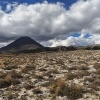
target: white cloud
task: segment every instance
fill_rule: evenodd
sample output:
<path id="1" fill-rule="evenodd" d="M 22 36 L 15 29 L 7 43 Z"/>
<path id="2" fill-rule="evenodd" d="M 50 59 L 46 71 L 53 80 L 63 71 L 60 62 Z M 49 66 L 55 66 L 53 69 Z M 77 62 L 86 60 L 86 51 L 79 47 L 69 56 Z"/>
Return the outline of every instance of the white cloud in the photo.
<path id="1" fill-rule="evenodd" d="M 40 43 L 46 46 L 48 46 L 48 45 L 52 47 L 59 46 L 71 46 L 69 45 L 76 46 L 83 46 L 96 44 L 100 44 L 100 35 L 90 35 L 90 36 L 86 38 L 85 35 L 87 34 L 79 34 L 81 35 L 77 37 L 71 36 L 68 37 L 68 38 L 61 40 L 63 39 L 53 39 L 49 41 L 45 42 L 47 41 L 43 42 Z"/>
<path id="2" fill-rule="evenodd" d="M 48 42 L 51 42 L 51 47 L 60 46 L 68 46 L 72 45 L 77 46 L 85 46 L 90 44 L 94 44 L 96 39 L 93 39 L 96 37 L 92 36 L 91 36 L 87 38 L 83 37 L 86 35 L 84 34 L 82 34 L 78 37 L 70 36 L 66 39 L 62 40 L 58 39 L 60 40 L 52 40 Z M 100 37 L 99 36 L 99 38 L 100 38 Z"/>
<path id="3" fill-rule="evenodd" d="M 7 45 L 11 43 L 12 41 L 8 42 L 0 42 L 0 47 L 6 46 Z"/>
<path id="4" fill-rule="evenodd" d="M 51 45 L 57 44 L 66 45 L 72 45 L 73 43 L 79 45 L 89 43 L 92 43 L 91 39 L 86 39 L 77 37 L 70 37 L 66 39 L 64 38 L 68 35 L 72 33 L 81 33 L 84 31 L 85 33 L 89 33 L 99 35 L 100 33 L 100 12 L 99 14 L 100 6 L 100 0 L 80 0 L 75 3 L 71 5 L 70 9 L 65 9 L 62 3 L 58 3 L 54 4 L 46 2 L 33 4 L 28 5 L 28 4 L 10 4 L 7 5 L 7 10 L 12 12 L 7 13 L 1 9 L 0 10 L 0 41 L 2 41 L 6 42 L 6 40 L 13 40 L 18 37 L 23 36 L 30 36 L 34 39 L 43 43 L 45 41 L 47 41 L 47 43 L 51 43 L 52 39 L 55 43 Z M 93 40 L 96 41 L 97 39 Z"/>
<path id="5" fill-rule="evenodd" d="M 6 7 L 6 11 L 9 12 L 11 9 L 11 4 L 8 4 Z"/>
<path id="6" fill-rule="evenodd" d="M 96 44 L 100 44 L 100 35 L 94 35 L 89 38 L 93 39 L 95 45 Z"/>

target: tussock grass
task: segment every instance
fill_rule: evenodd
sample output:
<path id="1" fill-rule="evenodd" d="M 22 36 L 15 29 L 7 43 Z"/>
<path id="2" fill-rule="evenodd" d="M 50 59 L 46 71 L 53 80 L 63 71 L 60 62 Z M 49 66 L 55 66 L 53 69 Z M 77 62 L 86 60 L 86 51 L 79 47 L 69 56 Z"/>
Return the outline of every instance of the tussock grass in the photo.
<path id="1" fill-rule="evenodd" d="M 72 84 L 68 85 L 70 84 L 66 84 L 65 79 L 61 78 L 57 80 L 57 82 L 51 85 L 50 90 L 51 93 L 59 96 L 66 96 L 71 100 L 77 100 L 77 99 L 82 97 L 83 93 L 83 87 L 79 85 Z"/>

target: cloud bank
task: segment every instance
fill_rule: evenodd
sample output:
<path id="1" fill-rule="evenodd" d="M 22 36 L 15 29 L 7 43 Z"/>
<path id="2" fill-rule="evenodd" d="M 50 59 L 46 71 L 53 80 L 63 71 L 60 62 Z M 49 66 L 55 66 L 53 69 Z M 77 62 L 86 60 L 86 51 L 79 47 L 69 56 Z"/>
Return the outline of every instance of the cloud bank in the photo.
<path id="1" fill-rule="evenodd" d="M 8 4 L 6 8 L 6 11 L 3 11 L 0 7 L 0 45 L 4 43 L 8 43 L 8 42 L 13 40 L 21 36 L 29 36 L 36 40 L 40 42 L 44 45 L 49 46 L 64 45 L 68 46 L 71 45 L 82 45 L 87 44 L 100 43 L 99 37 L 100 31 L 100 12 L 99 14 L 100 6 L 100 0 L 80 0 L 73 4 L 72 4 L 70 8 L 68 9 L 66 9 L 62 3 L 58 2 L 54 4 L 55 3 L 50 3 L 46 2 L 33 4 L 18 4 L 16 3 L 12 4 Z M 71 36 L 69 37 L 67 36 L 73 33 L 78 33 L 83 34 L 79 37 L 75 37 Z M 92 34 L 92 36 L 88 38 L 80 37 L 85 34 L 88 33 Z"/>

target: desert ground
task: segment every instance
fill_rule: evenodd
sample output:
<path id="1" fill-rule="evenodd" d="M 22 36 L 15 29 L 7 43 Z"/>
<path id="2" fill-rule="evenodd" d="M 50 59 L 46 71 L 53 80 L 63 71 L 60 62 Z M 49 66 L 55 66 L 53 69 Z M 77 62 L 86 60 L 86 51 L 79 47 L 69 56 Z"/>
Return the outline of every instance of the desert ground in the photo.
<path id="1" fill-rule="evenodd" d="M 21 54 L 0 54 L 0 100 L 100 100 L 100 50 L 77 50 L 75 51 L 68 51 L 48 52 L 35 53 Z"/>

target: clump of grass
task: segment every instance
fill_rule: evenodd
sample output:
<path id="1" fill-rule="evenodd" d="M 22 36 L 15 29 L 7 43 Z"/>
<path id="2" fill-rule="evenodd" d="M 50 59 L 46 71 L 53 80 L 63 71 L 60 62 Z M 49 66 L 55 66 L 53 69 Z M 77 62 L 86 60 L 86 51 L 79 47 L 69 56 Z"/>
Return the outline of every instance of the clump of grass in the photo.
<path id="1" fill-rule="evenodd" d="M 77 66 L 71 66 L 73 67 L 69 67 L 68 70 L 77 70 Z"/>
<path id="2" fill-rule="evenodd" d="M 4 78 L 6 74 L 2 72 L 0 72 L 0 78 Z"/>
<path id="3" fill-rule="evenodd" d="M 84 81 L 86 81 L 93 82 L 95 79 L 91 77 L 87 77 L 89 78 L 85 78 Z"/>
<path id="4" fill-rule="evenodd" d="M 9 75 L 7 76 L 3 79 L 0 80 L 0 88 L 5 88 L 10 86 L 11 85 L 21 84 L 20 83 L 20 81 L 16 79 L 15 79 L 11 77 L 13 76 Z"/>
<path id="5" fill-rule="evenodd" d="M 48 81 L 46 82 L 45 82 L 41 85 L 44 87 L 48 87 L 50 84 L 50 82 Z"/>
<path id="6" fill-rule="evenodd" d="M 48 76 L 53 77 L 52 73 L 53 74 L 59 74 L 59 71 L 57 69 L 53 69 L 44 73 L 44 76 L 47 76 L 50 77 Z"/>
<path id="7" fill-rule="evenodd" d="M 22 78 L 24 77 L 20 74 L 22 73 L 17 72 L 14 70 L 11 71 L 11 72 L 6 75 L 11 75 L 12 78 Z"/>
<path id="8" fill-rule="evenodd" d="M 9 86 L 11 85 L 11 81 L 10 80 L 6 80 L 2 79 L 0 81 L 0 88 L 10 87 Z"/>
<path id="9" fill-rule="evenodd" d="M 27 72 L 35 69 L 35 66 L 33 65 L 26 65 L 28 66 L 24 66 L 22 69 L 22 72 L 25 73 Z"/>
<path id="10" fill-rule="evenodd" d="M 64 61 L 60 59 L 61 60 L 57 60 L 56 63 L 62 65 L 64 65 Z"/>
<path id="11" fill-rule="evenodd" d="M 5 66 L 10 64 L 10 61 L 8 60 L 3 63 Z"/>
<path id="12" fill-rule="evenodd" d="M 96 79 L 94 80 L 96 81 L 92 82 L 98 86 L 100 86 L 100 79 Z"/>
<path id="13" fill-rule="evenodd" d="M 100 68 L 94 73 L 100 75 Z"/>
<path id="14" fill-rule="evenodd" d="M 38 69 L 41 71 L 47 71 L 47 69 L 43 68 Z"/>
<path id="15" fill-rule="evenodd" d="M 12 100 L 13 99 L 14 100 L 19 96 L 18 93 L 14 93 L 14 95 L 11 90 L 7 95 L 8 100 Z"/>
<path id="16" fill-rule="evenodd" d="M 96 62 L 95 62 L 93 66 L 94 66 L 94 68 L 98 70 L 100 67 L 100 63 Z"/>
<path id="17" fill-rule="evenodd" d="M 25 87 L 25 89 L 29 90 L 35 87 L 31 84 L 27 84 L 23 87 Z"/>
<path id="18" fill-rule="evenodd" d="M 66 96 L 71 100 L 75 100 L 82 97 L 83 93 L 83 87 L 79 85 L 72 84 L 68 85 L 70 84 L 66 84 L 65 79 L 61 78 L 57 80 L 57 82 L 50 86 L 50 93 L 53 94 L 57 95 L 58 96 Z"/>
<path id="19" fill-rule="evenodd" d="M 69 63 L 73 63 L 74 61 L 73 60 L 69 60 Z"/>
<path id="20" fill-rule="evenodd" d="M 89 67 L 84 64 L 81 64 L 78 68 L 78 70 L 89 70 Z"/>
<path id="21" fill-rule="evenodd" d="M 83 64 L 81 63 L 86 64 L 87 64 L 86 61 L 82 60 L 80 60 L 77 62 Z"/>
<path id="22" fill-rule="evenodd" d="M 69 72 L 66 76 L 67 79 L 69 80 L 73 80 L 74 78 L 78 78 L 78 75 L 75 73 L 71 73 Z"/>
<path id="23" fill-rule="evenodd" d="M 18 78 L 22 78 L 21 74 L 20 74 L 13 70 L 14 71 L 12 71 L 9 73 L 5 74 L 2 78 L 1 80 L 0 78 L 0 88 L 10 87 L 8 86 L 13 85 L 20 84 L 20 80 L 19 82 Z"/>
<path id="24" fill-rule="evenodd" d="M 99 89 L 96 84 L 92 83 L 90 84 L 89 84 L 88 88 L 90 88 L 92 90 L 98 91 Z"/>
<path id="25" fill-rule="evenodd" d="M 95 79 L 91 84 L 90 83 L 88 87 L 92 89 L 92 90 L 96 90 L 96 91 L 100 90 L 99 88 L 100 86 L 100 79 L 96 78 L 98 79 Z"/>
<path id="26" fill-rule="evenodd" d="M 37 88 L 32 91 L 36 94 L 42 94 L 42 90 L 41 92 L 40 88 Z"/>
<path id="27" fill-rule="evenodd" d="M 77 72 L 77 76 L 80 78 L 85 76 L 89 76 L 91 74 L 86 70 L 82 71 Z"/>
<path id="28" fill-rule="evenodd" d="M 6 66 L 5 65 L 4 70 L 8 70 L 17 69 L 17 65 L 8 65 L 10 66 Z"/>
<path id="29" fill-rule="evenodd" d="M 40 80 L 44 79 L 42 75 L 34 75 L 33 77 Z"/>

